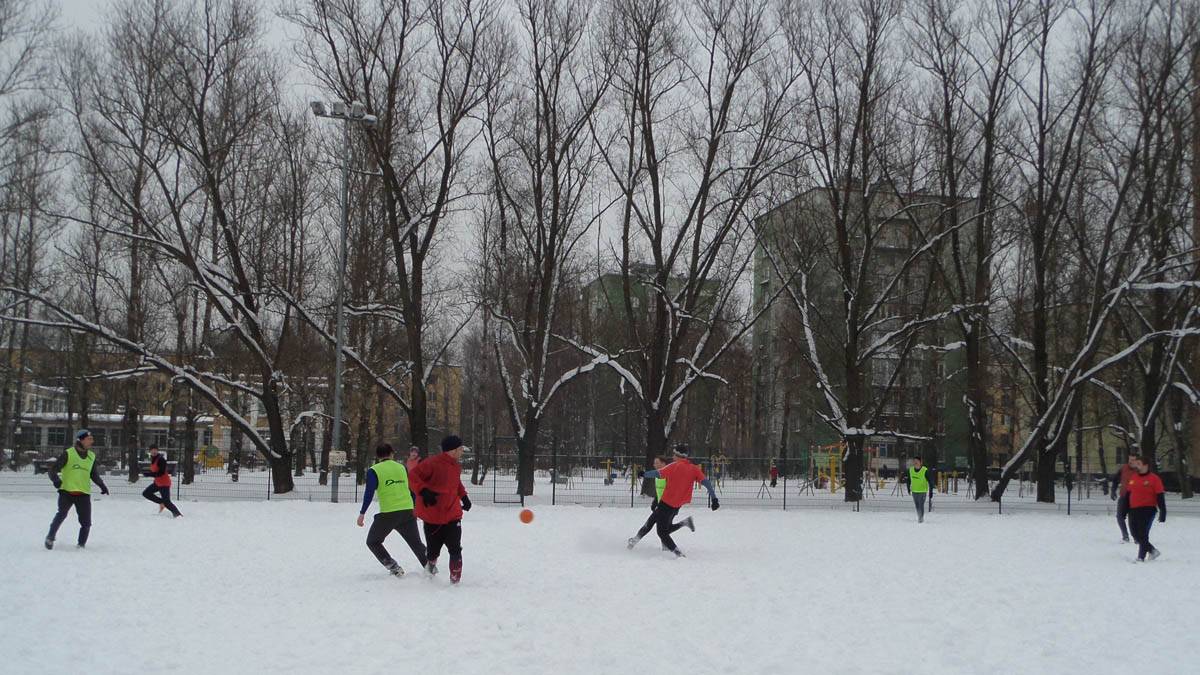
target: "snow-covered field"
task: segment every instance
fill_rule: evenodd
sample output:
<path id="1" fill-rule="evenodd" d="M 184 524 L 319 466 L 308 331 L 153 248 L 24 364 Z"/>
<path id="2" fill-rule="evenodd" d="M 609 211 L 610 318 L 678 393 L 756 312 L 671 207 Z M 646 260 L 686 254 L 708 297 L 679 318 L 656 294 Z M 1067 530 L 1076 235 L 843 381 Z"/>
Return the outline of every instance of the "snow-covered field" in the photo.
<path id="1" fill-rule="evenodd" d="M 0 649 L 4 672 L 19 673 L 407 673 L 461 675 L 473 673 L 748 673 L 1196 673 L 1195 621 L 1200 593 L 1200 518 L 1176 517 L 1152 530 L 1163 557 L 1152 563 L 1132 565 L 1133 546 L 1120 544 L 1112 517 L 1028 513 L 936 512 L 920 527 L 909 512 L 684 510 L 697 518 L 698 532 L 677 534 L 688 559 L 676 560 L 660 551 L 652 534 L 630 553 L 623 544 L 647 515 L 646 509 L 537 506 L 534 523 L 522 525 L 514 508 L 479 503 L 464 522 L 464 581 L 451 588 L 446 576 L 389 578 L 366 549 L 354 505 L 313 502 L 180 502 L 185 518 L 173 521 L 142 500 L 100 497 L 94 503 L 94 527 L 87 551 L 74 549 L 75 517 L 64 525 L 54 552 L 40 546 L 55 505 L 52 494 L 0 498 Z M 388 546 L 406 568 L 416 566 L 397 535 Z"/>

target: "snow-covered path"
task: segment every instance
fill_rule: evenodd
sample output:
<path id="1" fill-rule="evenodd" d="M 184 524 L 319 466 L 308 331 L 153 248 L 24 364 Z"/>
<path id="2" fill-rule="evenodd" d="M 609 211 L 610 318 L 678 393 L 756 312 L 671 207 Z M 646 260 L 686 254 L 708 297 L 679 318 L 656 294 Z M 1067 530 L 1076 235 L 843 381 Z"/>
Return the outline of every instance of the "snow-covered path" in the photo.
<path id="1" fill-rule="evenodd" d="M 1038 514 L 935 513 L 920 527 L 912 515 L 898 512 L 684 510 L 697 518 L 698 532 L 677 535 L 689 558 L 677 561 L 660 551 L 652 534 L 630 553 L 623 544 L 648 514 L 643 508 L 538 507 L 532 525 L 521 525 L 514 509 L 481 504 L 466 516 L 464 582 L 454 589 L 445 578 L 388 578 L 365 548 L 354 505 L 298 502 L 181 502 L 184 520 L 158 516 L 152 504 L 126 499 L 99 498 L 88 551 L 74 549 L 75 520 L 68 520 L 52 553 L 40 546 L 55 504 L 47 497 L 0 499 L 0 646 L 5 672 L 350 673 L 412 672 L 424 675 L 487 673 L 907 673 L 1186 673 L 1195 662 L 1194 622 L 1200 597 L 1200 518 L 1176 518 L 1154 528 L 1152 538 L 1165 554 L 1155 563 L 1132 565 L 1133 546 L 1119 544 L 1111 517 Z M 414 564 L 397 536 L 388 546 L 406 568 Z"/>

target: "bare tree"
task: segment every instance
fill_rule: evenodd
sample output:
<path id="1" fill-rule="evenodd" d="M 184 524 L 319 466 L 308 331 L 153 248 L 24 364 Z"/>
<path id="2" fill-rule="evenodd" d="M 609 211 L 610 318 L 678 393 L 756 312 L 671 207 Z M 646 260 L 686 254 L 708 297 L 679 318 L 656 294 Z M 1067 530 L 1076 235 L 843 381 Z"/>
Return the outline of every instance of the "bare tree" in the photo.
<path id="1" fill-rule="evenodd" d="M 999 210 L 1006 206 L 1001 192 L 1006 171 L 1000 137 L 1009 132 L 1005 115 L 1013 91 L 1014 69 L 1028 44 L 1023 29 L 1029 6 L 1028 0 L 998 0 L 969 7 L 945 0 L 925 0 L 912 10 L 910 41 L 917 66 L 929 74 L 933 83 L 928 115 L 921 115 L 935 140 L 934 176 L 947 207 L 942 213 L 951 236 L 945 245 L 950 257 L 947 265 L 941 256 L 934 257 L 940 279 L 953 301 L 974 308 L 958 315 L 953 323 L 962 339 L 966 362 L 966 405 L 968 413 L 968 441 L 976 500 L 988 495 L 989 438 L 987 401 L 989 389 L 989 310 L 991 306 L 992 274 L 999 237 L 996 224 Z M 965 215 L 969 222 L 960 228 L 959 219 Z M 964 212 L 960 205 L 969 203 L 971 207 Z"/>
<path id="2" fill-rule="evenodd" d="M 1076 8 L 1041 1 L 1030 25 L 1035 55 L 1032 77 L 1017 84 L 1027 130 L 1012 151 L 1021 163 L 1022 229 L 1030 245 L 1032 367 L 1016 360 L 1032 381 L 1033 425 L 1021 448 L 1006 465 L 991 495 L 997 501 L 1025 461 L 1037 458 L 1038 501 L 1054 501 L 1055 463 L 1066 454 L 1068 431 L 1083 401 L 1080 388 L 1146 346 L 1191 334 L 1191 328 L 1151 330 L 1100 359 L 1113 318 L 1130 291 L 1159 277 L 1165 269 L 1142 251 L 1155 216 L 1156 185 L 1166 177 L 1177 141 L 1169 131 L 1172 119 L 1187 101 L 1187 79 L 1179 75 L 1189 56 L 1182 36 L 1188 33 L 1175 5 L 1155 3 L 1125 14 L 1120 3 L 1097 0 Z M 1086 291 L 1078 301 L 1085 305 L 1076 340 L 1068 341 L 1058 366 L 1051 363 L 1051 316 L 1057 286 L 1064 271 L 1083 277 Z M 1048 51 L 1056 26 L 1074 31 L 1076 46 L 1070 70 L 1058 73 Z M 1124 95 L 1117 95 L 1109 85 L 1115 69 L 1123 63 L 1133 64 L 1135 75 Z M 1152 60 L 1136 47 L 1152 36 L 1158 47 Z"/>
<path id="3" fill-rule="evenodd" d="M 588 129 L 608 87 L 610 74 L 605 68 L 591 69 L 588 30 L 595 24 L 590 4 L 560 0 L 522 0 L 518 8 L 520 50 L 508 86 L 491 88 L 487 106 L 486 135 L 496 209 L 491 250 L 483 252 L 494 260 L 482 268 L 495 271 L 495 283 L 485 284 L 493 293 L 482 299 L 492 318 L 490 339 L 504 391 L 508 416 L 518 447 L 518 488 L 525 496 L 533 493 L 533 470 L 541 423 L 553 399 L 571 380 L 604 362 L 604 355 L 572 367 L 552 362 L 552 334 L 573 334 L 574 328 L 563 324 L 559 307 L 565 295 L 578 295 L 571 264 L 577 245 L 602 214 L 597 183 L 600 157 Z"/>
<path id="4" fill-rule="evenodd" d="M 786 128 L 794 100 L 790 95 L 797 76 L 794 61 L 777 44 L 778 26 L 768 3 L 751 0 L 702 0 L 680 3 L 657 0 L 616 0 L 607 7 L 601 40 L 614 77 L 605 117 L 594 126 L 596 142 L 618 194 L 619 241 L 614 246 L 616 276 L 600 280 L 608 314 L 626 326 L 619 344 L 586 344 L 567 338 L 579 351 L 611 368 L 640 402 L 645 425 L 646 461 L 664 452 L 677 427 L 680 409 L 689 390 L 702 380 L 719 380 L 713 369 L 762 312 L 739 306 L 738 286 L 751 259 L 752 220 L 765 205 L 768 182 L 794 159 L 795 151 Z"/>
<path id="5" fill-rule="evenodd" d="M 402 362 L 390 373 L 374 368 L 361 355 L 346 353 L 348 360 L 406 411 L 412 444 L 428 448 L 427 385 L 434 368 L 463 324 L 438 332 L 440 310 L 433 299 L 441 291 L 443 303 L 451 297 L 451 289 L 439 289 L 432 277 L 437 251 L 447 220 L 473 196 L 467 169 L 470 147 L 481 131 L 472 119 L 497 81 L 500 43 L 496 27 L 498 5 L 490 0 L 382 0 L 313 0 L 288 3 L 281 14 L 305 32 L 298 56 L 325 90 L 341 101 L 361 101 L 379 120 L 364 136 L 368 162 L 378 168 L 383 227 L 391 249 L 391 271 L 395 279 L 395 302 L 362 308 L 373 320 L 397 322 L 403 331 L 406 353 Z"/>
<path id="6" fill-rule="evenodd" d="M 72 58 L 64 61 L 63 75 L 80 166 L 100 179 L 112 215 L 96 219 L 84 209 L 66 215 L 87 228 L 99 229 L 141 250 L 145 260 L 176 268 L 203 303 L 202 339 L 208 351 L 223 352 L 220 363 L 210 360 L 208 370 L 179 362 L 168 345 L 157 345 L 127 324 L 124 332 L 90 320 L 46 295 L 11 289 L 44 307 L 46 319 L 25 319 L 8 315 L 5 319 L 87 333 L 136 358 L 130 367 L 106 373 L 105 377 L 131 379 L 150 372 L 162 372 L 205 398 L 270 460 L 275 491 L 291 491 L 290 454 L 280 401 L 288 386 L 280 367 L 292 318 L 288 305 L 271 301 L 289 270 L 278 267 L 272 253 L 282 249 L 280 220 L 261 206 L 260 193 L 274 174 L 270 153 L 259 152 L 269 140 L 278 76 L 271 55 L 261 44 L 261 25 L 251 3 L 235 0 L 178 8 L 147 0 L 139 0 L 117 8 L 109 22 L 108 49 L 97 49 L 80 39 Z M 228 391 L 250 398 L 262 409 L 268 427 L 265 435 L 229 400 Z"/>

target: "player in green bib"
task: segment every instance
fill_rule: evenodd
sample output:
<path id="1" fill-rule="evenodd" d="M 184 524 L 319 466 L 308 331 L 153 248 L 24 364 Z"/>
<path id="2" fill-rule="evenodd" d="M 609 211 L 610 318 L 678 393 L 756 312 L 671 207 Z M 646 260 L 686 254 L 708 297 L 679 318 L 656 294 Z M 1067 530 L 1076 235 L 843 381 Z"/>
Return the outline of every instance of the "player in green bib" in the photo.
<path id="1" fill-rule="evenodd" d="M 930 487 L 928 468 L 923 466 L 923 459 L 918 456 L 913 458 L 913 465 L 908 470 L 908 477 L 909 487 L 918 515 L 918 523 L 923 523 L 926 502 Z"/>
<path id="2" fill-rule="evenodd" d="M 635 547 L 638 542 L 656 526 L 655 512 L 662 498 L 668 480 L 660 477 L 655 479 L 656 496 L 651 506 L 651 515 L 643 526 L 638 530 L 637 535 L 627 541 L 627 547 L 631 549 Z M 682 521 L 672 524 L 672 532 L 686 526 L 694 532 L 695 528 L 691 516 Z M 653 464 L 656 470 L 661 470 L 667 466 L 666 460 L 661 457 L 654 457 Z"/>
<path id="3" fill-rule="evenodd" d="M 399 577 L 404 575 L 404 570 L 390 555 L 382 543 L 393 530 L 399 532 L 418 560 L 422 568 L 428 569 L 426 548 L 420 537 L 414 513 L 414 505 L 406 467 L 393 459 L 394 449 L 388 444 L 382 444 L 376 448 L 377 463 L 368 469 L 363 501 L 357 521 L 359 528 L 364 526 L 366 513 L 375 495 L 378 495 L 379 511 L 375 516 L 368 533 L 367 546 L 385 568 L 392 574 Z"/>
<path id="4" fill-rule="evenodd" d="M 67 517 L 71 508 L 75 508 L 80 526 L 77 543 L 78 548 L 85 548 L 92 523 L 90 489 L 93 482 L 101 488 L 102 494 L 107 495 L 109 491 L 100 475 L 95 453 L 90 452 L 94 439 L 88 430 L 81 430 L 76 436 L 75 444 L 60 455 L 56 465 L 47 473 L 58 492 L 58 510 L 51 523 L 44 545 L 47 550 L 52 550 L 58 530 Z"/>

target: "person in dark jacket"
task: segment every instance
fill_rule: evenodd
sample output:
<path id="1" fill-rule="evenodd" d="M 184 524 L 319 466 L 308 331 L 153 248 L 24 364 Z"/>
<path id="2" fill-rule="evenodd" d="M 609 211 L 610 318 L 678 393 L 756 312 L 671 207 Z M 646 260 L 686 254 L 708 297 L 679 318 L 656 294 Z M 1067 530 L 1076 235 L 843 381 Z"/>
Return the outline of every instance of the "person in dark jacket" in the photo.
<path id="1" fill-rule="evenodd" d="M 1138 473 L 1135 466 L 1137 459 L 1137 455 L 1130 453 L 1127 462 L 1113 475 L 1110 495 L 1113 500 L 1117 500 L 1117 509 L 1116 516 L 1122 537 L 1122 543 L 1128 543 L 1130 538 L 1126 523 L 1129 510 L 1128 487 L 1128 480 Z"/>
<path id="2" fill-rule="evenodd" d="M 423 521 L 427 550 L 428 568 L 431 574 L 437 574 L 436 564 L 443 546 L 448 550 L 450 558 L 450 581 L 455 584 L 461 582 L 462 564 L 462 533 L 461 522 L 465 511 L 469 511 L 472 505 L 461 479 L 462 470 L 459 462 L 466 448 L 459 437 L 452 435 L 441 440 L 441 453 L 422 460 L 410 474 L 412 489 L 417 496 L 416 505 L 416 515 Z"/>
<path id="3" fill-rule="evenodd" d="M 180 512 L 170 499 L 170 491 L 172 480 L 168 470 L 165 455 L 161 454 L 157 445 L 151 445 L 149 449 L 150 457 L 150 468 L 142 475 L 153 478 L 152 483 L 142 493 L 143 497 L 159 505 L 160 514 L 164 509 L 170 510 L 175 518 L 182 517 Z"/>
<path id="4" fill-rule="evenodd" d="M 52 483 L 58 491 L 58 510 L 51 523 L 44 545 L 47 550 L 52 550 L 58 530 L 67 517 L 71 507 L 75 508 L 80 527 L 76 547 L 83 549 L 87 543 L 91 525 L 91 482 L 99 486 L 103 495 L 108 495 L 109 491 L 100 475 L 95 453 L 90 452 L 94 439 L 88 430 L 81 430 L 76 436 L 75 444 L 63 452 L 48 473 Z"/>
<path id="5" fill-rule="evenodd" d="M 1127 480 L 1124 487 L 1128 490 L 1130 526 L 1132 537 L 1139 545 L 1137 562 L 1145 562 L 1147 554 L 1152 561 L 1160 556 L 1160 551 L 1149 542 L 1149 534 L 1157 512 L 1159 523 L 1165 523 L 1166 516 L 1165 490 L 1160 477 L 1151 470 L 1145 457 L 1137 456 L 1135 465 L 1136 473 Z"/>
<path id="6" fill-rule="evenodd" d="M 404 570 L 390 555 L 383 543 L 392 530 L 398 532 L 413 552 L 422 568 L 432 572 L 428 564 L 425 547 L 420 538 L 414 512 L 414 506 L 408 471 L 405 466 L 393 459 L 394 450 L 388 443 L 376 447 L 377 462 L 366 472 L 366 485 L 357 525 L 362 528 L 365 523 L 365 514 L 375 496 L 379 497 L 379 512 L 375 515 L 367 537 L 367 546 L 385 568 L 395 576 L 404 576 Z"/>

